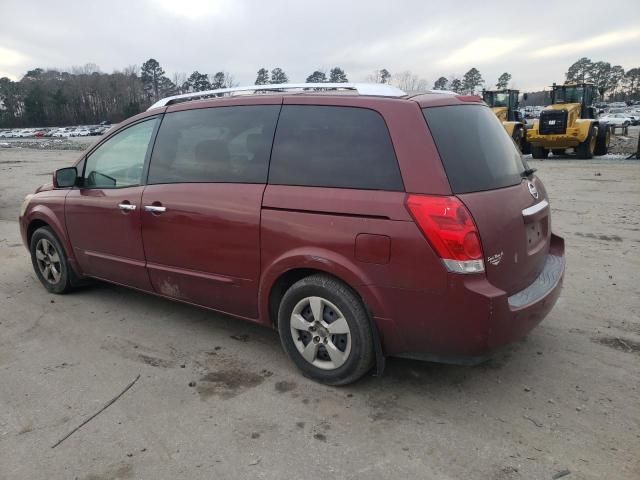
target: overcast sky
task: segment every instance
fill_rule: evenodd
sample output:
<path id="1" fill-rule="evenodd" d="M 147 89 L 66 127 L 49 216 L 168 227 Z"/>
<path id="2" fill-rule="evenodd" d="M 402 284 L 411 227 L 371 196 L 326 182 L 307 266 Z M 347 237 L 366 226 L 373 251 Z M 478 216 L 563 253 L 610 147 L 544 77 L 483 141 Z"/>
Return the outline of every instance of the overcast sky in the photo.
<path id="1" fill-rule="evenodd" d="M 72 66 L 95 62 L 105 73 L 134 64 L 140 65 L 150 57 L 157 59 L 170 77 L 173 72 L 190 73 L 194 70 L 211 74 L 221 70 L 231 72 L 240 84 L 253 83 L 258 68 L 283 67 L 291 81 L 301 82 L 314 70 L 342 66 L 351 81 L 364 81 L 373 70 L 387 68 L 392 74 L 408 70 L 432 82 L 440 76 L 460 76 L 471 67 L 477 67 L 488 84 L 492 84 L 503 71 L 513 74 L 512 86 L 529 91 L 564 80 L 564 72 L 571 63 L 582 56 L 621 65 L 626 69 L 640 66 L 640 0 L 590 1 L 507 1 L 481 0 L 456 2 L 419 0 L 265 1 L 251 0 L 104 0 L 100 1 L 30 0 L 0 0 L 0 75 L 18 79 L 28 70 L 36 67 L 66 69 Z"/>

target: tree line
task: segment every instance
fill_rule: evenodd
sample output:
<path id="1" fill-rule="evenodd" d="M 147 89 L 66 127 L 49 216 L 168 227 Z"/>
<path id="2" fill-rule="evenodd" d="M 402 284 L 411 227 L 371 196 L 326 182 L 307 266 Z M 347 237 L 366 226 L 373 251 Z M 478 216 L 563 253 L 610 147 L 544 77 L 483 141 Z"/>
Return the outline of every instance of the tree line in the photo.
<path id="1" fill-rule="evenodd" d="M 234 76 L 228 72 L 220 71 L 211 75 L 195 71 L 188 75 L 184 73 L 174 73 L 170 79 L 158 61 L 151 58 L 140 67 L 133 65 L 110 74 L 101 72 L 97 65 L 89 64 L 66 71 L 37 68 L 29 71 L 17 82 L 6 77 L 0 78 L 0 127 L 41 126 L 54 126 L 97 123 L 104 120 L 117 122 L 144 110 L 156 101 L 167 96 L 237 86 Z M 255 82 L 256 85 L 288 83 L 288 75 L 281 67 L 271 69 L 259 68 Z M 316 69 L 305 81 L 320 83 L 329 82 L 340 83 L 349 81 L 346 74 L 340 67 L 334 67 L 328 74 Z"/>
<path id="2" fill-rule="evenodd" d="M 0 127 L 39 126 L 53 126 L 97 123 L 104 120 L 117 122 L 144 110 L 157 100 L 172 95 L 238 86 L 234 76 L 228 72 L 219 71 L 211 75 L 195 71 L 190 74 L 174 73 L 170 79 L 157 60 L 150 58 L 139 67 L 135 65 L 109 74 L 101 72 L 97 65 L 91 64 L 65 71 L 37 68 L 29 71 L 17 82 L 6 77 L 0 78 Z M 640 66 L 626 71 L 620 66 L 583 57 L 570 66 L 565 75 L 567 81 L 584 81 L 596 84 L 603 99 L 620 100 L 640 99 Z M 474 67 L 461 76 L 440 77 L 431 85 L 434 90 L 448 90 L 463 94 L 477 94 L 486 83 L 478 69 Z M 366 81 L 390 84 L 409 92 L 429 89 L 431 83 L 408 70 L 393 74 L 385 68 L 371 72 Z M 344 69 L 336 66 L 327 72 L 321 69 L 314 70 L 306 79 L 306 83 L 341 83 L 349 81 Z M 269 68 L 259 68 L 254 84 L 260 85 L 288 83 L 290 78 L 281 67 Z M 513 76 L 505 71 L 495 82 L 495 89 L 507 88 Z M 534 92 L 530 97 L 528 104 L 541 104 L 549 100 L 545 92 Z"/>

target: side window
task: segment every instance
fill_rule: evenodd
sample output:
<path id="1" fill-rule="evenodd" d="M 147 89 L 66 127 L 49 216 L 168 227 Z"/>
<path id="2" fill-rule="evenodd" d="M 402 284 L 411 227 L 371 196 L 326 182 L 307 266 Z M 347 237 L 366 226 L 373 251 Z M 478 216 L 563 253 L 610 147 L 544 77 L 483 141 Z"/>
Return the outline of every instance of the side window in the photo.
<path id="1" fill-rule="evenodd" d="M 285 105 L 282 109 L 274 142 L 268 183 L 275 184 L 400 191 L 404 189 L 397 161 L 388 130 L 381 115 L 372 110 L 362 108 L 322 106 Z"/>
<path id="2" fill-rule="evenodd" d="M 269 159 L 275 127 L 281 105 L 256 105 L 254 106 L 241 106 L 219 107 L 181 111 L 166 114 L 160 128 L 151 159 L 148 184 L 171 183 L 219 182 L 234 183 L 266 183 Z"/>
<path id="3" fill-rule="evenodd" d="M 113 136 L 91 153 L 86 160 L 86 165 L 84 171 L 83 186 L 87 188 L 119 188 L 140 185 L 142 180 L 142 175 L 145 157 L 157 119 L 152 119 L 134 125 Z"/>

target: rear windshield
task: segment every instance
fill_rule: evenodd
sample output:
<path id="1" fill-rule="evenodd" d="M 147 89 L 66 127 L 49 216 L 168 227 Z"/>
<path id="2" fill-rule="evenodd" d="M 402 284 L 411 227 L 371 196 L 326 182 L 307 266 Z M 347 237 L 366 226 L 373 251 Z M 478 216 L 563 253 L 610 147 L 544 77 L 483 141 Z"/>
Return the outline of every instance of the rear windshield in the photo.
<path id="1" fill-rule="evenodd" d="M 436 144 L 452 189 L 454 193 L 466 193 L 501 188 L 518 184 L 522 179 L 521 174 L 525 169 L 520 153 L 496 116 L 489 108 L 481 105 L 463 105 L 425 108 L 423 113 Z"/>

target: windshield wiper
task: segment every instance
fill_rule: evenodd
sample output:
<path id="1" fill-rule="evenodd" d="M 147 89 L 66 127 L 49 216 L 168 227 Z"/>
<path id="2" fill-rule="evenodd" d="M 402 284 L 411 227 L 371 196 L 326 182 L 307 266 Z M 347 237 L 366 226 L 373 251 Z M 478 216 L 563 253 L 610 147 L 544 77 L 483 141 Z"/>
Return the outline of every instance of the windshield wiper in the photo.
<path id="1" fill-rule="evenodd" d="M 527 168 L 527 169 L 520 173 L 523 178 L 528 178 L 532 175 L 538 170 L 534 168 Z"/>

